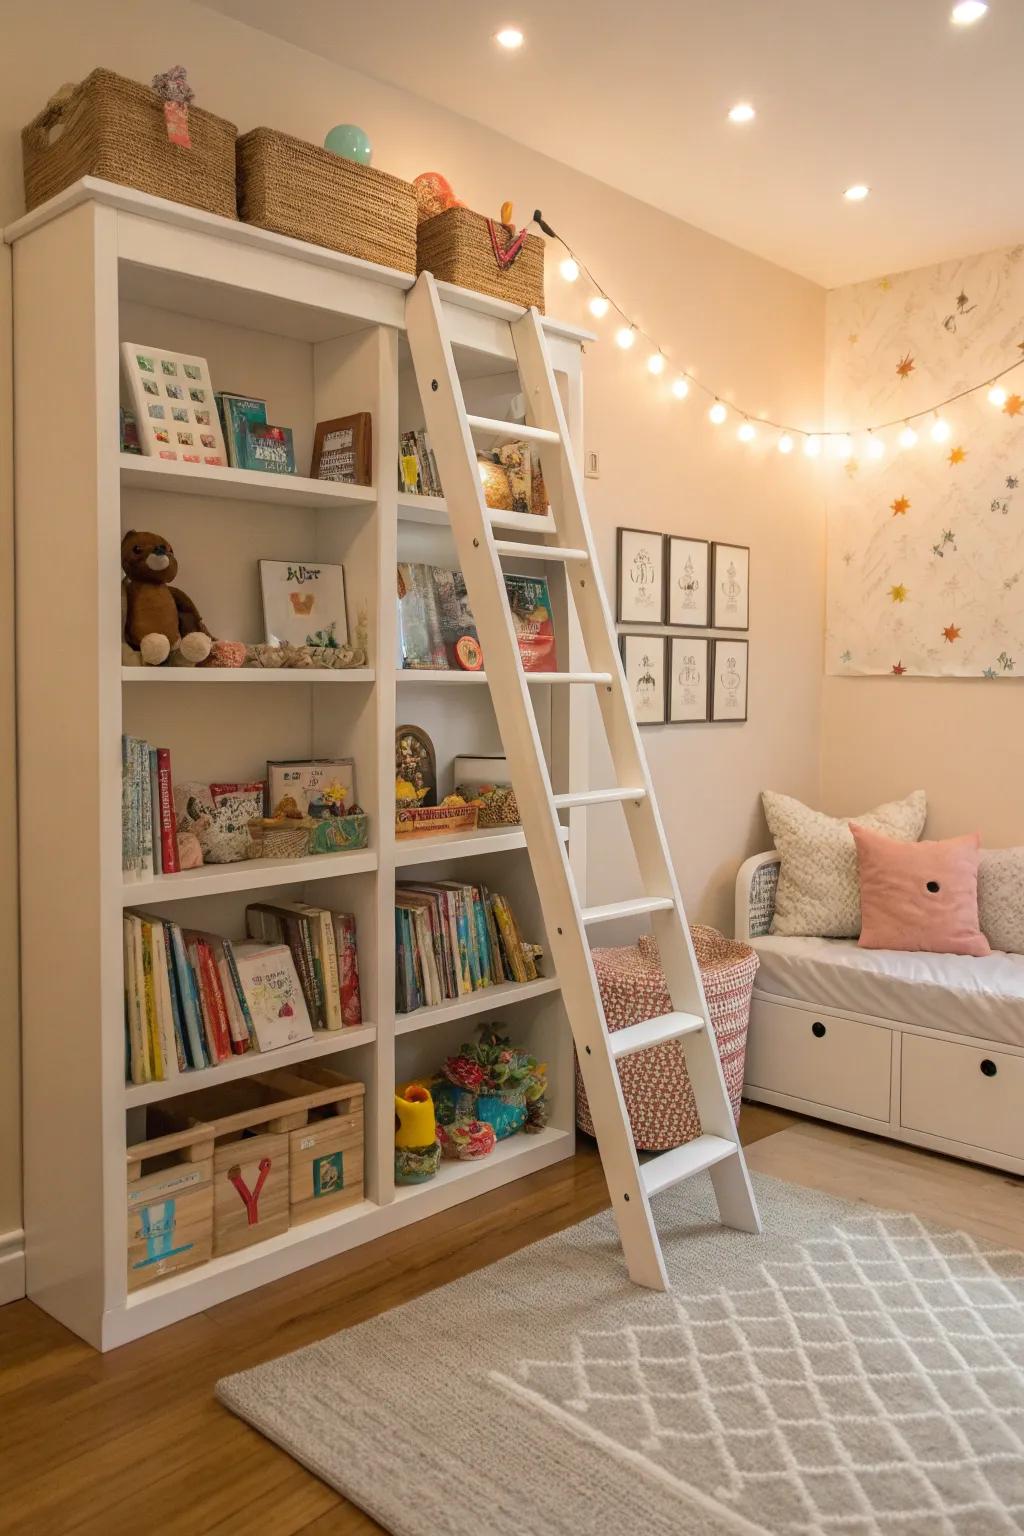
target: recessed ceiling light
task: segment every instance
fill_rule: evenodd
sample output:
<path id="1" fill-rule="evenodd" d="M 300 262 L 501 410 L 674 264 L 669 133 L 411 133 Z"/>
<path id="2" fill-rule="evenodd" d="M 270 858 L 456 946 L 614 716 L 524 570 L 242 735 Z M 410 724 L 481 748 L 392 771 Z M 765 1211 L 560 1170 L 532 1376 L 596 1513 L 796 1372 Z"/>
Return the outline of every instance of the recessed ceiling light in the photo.
<path id="1" fill-rule="evenodd" d="M 524 34 L 517 27 L 508 26 L 496 33 L 495 39 L 504 49 L 513 50 L 520 48 L 524 42 Z"/>
<path id="2" fill-rule="evenodd" d="M 853 184 L 844 191 L 843 195 L 846 200 L 853 202 L 864 200 L 869 194 L 869 187 L 864 184 Z"/>
<path id="3" fill-rule="evenodd" d="M 743 102 L 735 105 L 728 111 L 728 117 L 731 122 L 738 123 L 745 123 L 754 119 L 756 115 L 754 107 L 749 103 Z"/>
<path id="4" fill-rule="evenodd" d="M 954 6 L 951 13 L 951 21 L 955 24 L 961 26 L 969 26 L 981 19 L 986 13 L 989 5 L 982 0 L 960 0 Z"/>

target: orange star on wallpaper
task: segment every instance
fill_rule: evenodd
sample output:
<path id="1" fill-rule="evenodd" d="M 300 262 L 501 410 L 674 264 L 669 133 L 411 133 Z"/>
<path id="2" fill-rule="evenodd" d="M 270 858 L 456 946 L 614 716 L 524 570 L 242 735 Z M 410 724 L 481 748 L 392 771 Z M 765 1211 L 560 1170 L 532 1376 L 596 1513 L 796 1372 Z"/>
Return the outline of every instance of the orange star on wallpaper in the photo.
<path id="1" fill-rule="evenodd" d="M 961 632 L 960 628 L 953 624 L 944 628 L 942 632 L 947 643 L 953 643 L 961 636 Z"/>
<path id="2" fill-rule="evenodd" d="M 902 494 L 891 503 L 891 509 L 894 516 L 905 515 L 911 506 L 910 500 Z"/>
<path id="3" fill-rule="evenodd" d="M 892 665 L 892 674 L 899 676 L 901 676 L 907 671 L 900 660 L 898 662 Z"/>
<path id="4" fill-rule="evenodd" d="M 915 366 L 914 357 L 908 353 L 900 361 L 896 367 L 897 374 L 900 378 L 905 379 L 909 377 Z"/>
<path id="5" fill-rule="evenodd" d="M 960 446 L 956 446 L 951 449 L 948 458 L 948 463 L 952 466 L 962 463 L 967 454 L 967 450 L 965 450 Z"/>
<path id="6" fill-rule="evenodd" d="M 1008 397 L 1003 406 L 1003 412 L 1011 417 L 1015 417 L 1021 413 L 1024 408 L 1024 399 L 1018 394 L 1014 393 Z"/>
<path id="7" fill-rule="evenodd" d="M 893 586 L 889 589 L 889 595 L 894 603 L 902 603 L 906 601 L 908 594 L 908 589 L 904 584 L 900 583 Z"/>

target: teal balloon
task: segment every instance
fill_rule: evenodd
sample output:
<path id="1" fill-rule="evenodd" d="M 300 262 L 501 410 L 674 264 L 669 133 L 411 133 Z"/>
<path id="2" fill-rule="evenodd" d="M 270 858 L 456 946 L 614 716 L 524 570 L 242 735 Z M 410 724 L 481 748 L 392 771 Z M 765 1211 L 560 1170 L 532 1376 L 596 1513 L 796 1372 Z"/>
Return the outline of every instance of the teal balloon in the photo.
<path id="1" fill-rule="evenodd" d="M 357 164 L 370 165 L 372 158 L 372 147 L 367 134 L 362 128 L 352 124 L 342 124 L 334 127 L 327 134 L 324 143 L 326 149 Z"/>

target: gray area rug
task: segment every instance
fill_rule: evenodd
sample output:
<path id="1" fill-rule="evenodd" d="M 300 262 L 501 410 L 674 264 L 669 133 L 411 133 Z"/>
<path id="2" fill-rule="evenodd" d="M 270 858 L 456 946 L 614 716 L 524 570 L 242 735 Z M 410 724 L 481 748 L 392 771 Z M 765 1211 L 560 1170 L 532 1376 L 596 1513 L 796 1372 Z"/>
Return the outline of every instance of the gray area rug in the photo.
<path id="1" fill-rule="evenodd" d="M 710 1185 L 690 1184 L 657 1197 L 655 1205 L 674 1291 L 655 1295 L 627 1283 L 610 1214 L 598 1216 L 429 1295 L 303 1350 L 218 1383 L 220 1400 L 397 1536 L 880 1536 L 1001 1536 L 1024 1531 L 1024 1257 L 921 1222 L 762 1177 L 756 1181 L 767 1234 L 757 1239 L 714 1226 Z"/>

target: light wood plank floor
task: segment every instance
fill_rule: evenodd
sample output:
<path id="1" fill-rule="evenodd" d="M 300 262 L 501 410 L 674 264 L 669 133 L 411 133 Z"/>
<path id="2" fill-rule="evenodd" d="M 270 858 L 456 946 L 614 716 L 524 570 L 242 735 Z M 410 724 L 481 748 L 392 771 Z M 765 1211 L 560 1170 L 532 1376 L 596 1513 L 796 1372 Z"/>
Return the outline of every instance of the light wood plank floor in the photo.
<path id="1" fill-rule="evenodd" d="M 379 1527 L 214 1402 L 212 1386 L 220 1376 L 306 1344 L 412 1298 L 594 1213 L 608 1204 L 602 1173 L 593 1149 L 585 1144 L 574 1159 L 425 1222 L 413 1232 L 396 1233 L 102 1357 L 25 1301 L 0 1310 L 0 1532 L 31 1536 L 201 1536 L 208 1532 L 274 1536 L 372 1536 Z M 1024 1246 L 1024 1181 L 767 1109 L 746 1105 L 740 1126 L 752 1169 L 859 1200 L 914 1212 L 1006 1244 Z"/>

